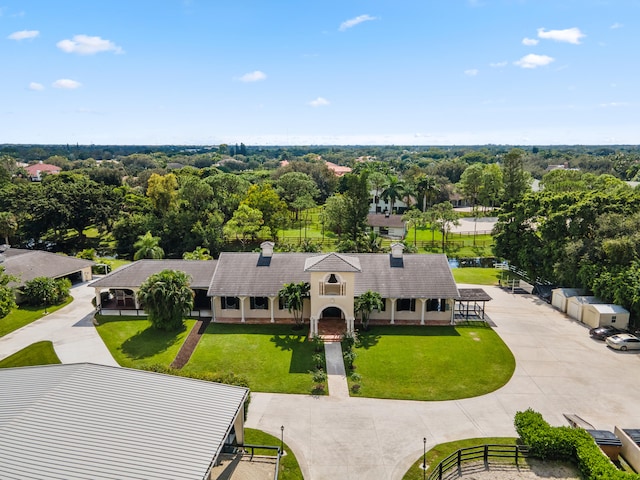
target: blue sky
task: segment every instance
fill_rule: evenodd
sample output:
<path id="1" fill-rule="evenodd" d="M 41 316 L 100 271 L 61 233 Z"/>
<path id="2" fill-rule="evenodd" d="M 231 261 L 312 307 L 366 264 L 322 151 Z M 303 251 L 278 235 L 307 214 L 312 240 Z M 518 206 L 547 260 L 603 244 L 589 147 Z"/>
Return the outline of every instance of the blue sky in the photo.
<path id="1" fill-rule="evenodd" d="M 193 144 L 244 143 L 248 145 L 366 144 L 444 145 L 508 144 L 525 145 L 570 144 L 640 144 L 640 61 L 640 0 L 165 0 L 0 0 L 0 52 L 3 68 L 0 77 L 0 143 L 161 144 Z"/>

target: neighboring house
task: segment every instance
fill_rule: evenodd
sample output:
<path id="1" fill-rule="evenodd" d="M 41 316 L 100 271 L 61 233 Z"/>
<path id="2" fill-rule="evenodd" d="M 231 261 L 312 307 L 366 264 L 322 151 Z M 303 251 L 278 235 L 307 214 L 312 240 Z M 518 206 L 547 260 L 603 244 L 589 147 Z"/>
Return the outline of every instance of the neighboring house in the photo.
<path id="1" fill-rule="evenodd" d="M 371 197 L 371 201 L 369 207 L 369 213 L 390 213 L 391 202 L 387 199 L 382 198 L 381 191 L 378 192 L 378 196 L 376 196 L 376 191 L 371 189 L 370 193 Z M 408 209 L 408 206 L 404 200 L 399 198 L 394 201 L 394 210 L 398 213 L 402 213 Z M 415 198 L 411 197 L 412 206 L 413 204 L 414 206 L 416 202 Z"/>
<path id="2" fill-rule="evenodd" d="M 43 176 L 43 175 L 54 174 L 58 174 L 62 171 L 61 167 L 55 165 L 47 164 L 40 162 L 39 163 L 27 166 L 25 169 L 31 181 L 41 181 Z"/>
<path id="3" fill-rule="evenodd" d="M 98 304 L 105 291 L 113 292 L 124 288 L 134 293 L 149 274 L 167 268 L 181 270 L 193 277 L 192 288 L 201 291 L 208 270 L 210 277 L 208 292 L 210 311 L 202 310 L 194 313 L 213 317 L 214 321 L 234 323 L 291 323 L 293 316 L 278 294 L 285 283 L 310 282 L 310 299 L 304 304 L 303 317 L 310 320 L 310 335 L 317 334 L 323 319 L 341 319 L 349 333 L 354 330 L 354 298 L 369 290 L 377 292 L 384 298 L 383 310 L 371 314 L 371 323 L 402 324 L 449 324 L 454 320 L 455 301 L 459 293 L 446 256 L 439 254 L 403 255 L 403 244 L 393 244 L 391 254 L 353 254 L 273 253 L 273 242 L 262 242 L 260 253 L 223 252 L 217 261 L 199 261 L 142 260 L 118 270 L 91 284 L 96 290 L 96 300 Z M 124 303 L 119 311 L 126 315 L 125 308 L 133 308 Z M 197 280 L 191 268 L 195 269 L 201 277 Z M 102 313 L 113 313 L 105 308 Z"/>
<path id="4" fill-rule="evenodd" d="M 208 479 L 224 448 L 231 445 L 244 443 L 244 408 L 249 392 L 246 388 L 133 369 L 105 366 L 87 363 L 0 369 L 0 479 L 116 479 L 195 480 Z"/>
<path id="5" fill-rule="evenodd" d="M 4 251 L 0 252 L 0 265 L 5 268 L 5 273 L 16 277 L 19 280 L 11 285 L 19 288 L 37 277 L 46 277 L 55 279 L 68 278 L 73 284 L 92 280 L 92 271 L 93 261 L 68 256 L 39 250 L 31 250 L 10 248 L 5 245 Z M 18 293 L 17 300 L 21 301 Z"/>
<path id="6" fill-rule="evenodd" d="M 394 214 L 393 215 L 387 214 L 368 214 L 367 218 L 367 222 L 373 232 L 379 235 L 390 238 L 402 240 L 406 234 L 406 223 L 402 220 L 402 216 Z"/>
<path id="7" fill-rule="evenodd" d="M 350 173 L 353 171 L 350 167 L 338 165 L 332 162 L 327 161 L 325 162 L 327 166 L 336 176 L 340 177 L 346 174 L 346 173 Z"/>

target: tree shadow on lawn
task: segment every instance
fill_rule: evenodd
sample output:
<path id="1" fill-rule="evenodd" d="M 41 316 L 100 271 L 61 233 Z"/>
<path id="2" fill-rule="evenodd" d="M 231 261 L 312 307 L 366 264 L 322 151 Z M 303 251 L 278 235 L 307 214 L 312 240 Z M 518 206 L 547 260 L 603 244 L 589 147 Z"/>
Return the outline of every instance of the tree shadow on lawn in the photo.
<path id="1" fill-rule="evenodd" d="M 160 353 L 164 352 L 178 342 L 178 336 L 186 330 L 186 326 L 183 326 L 181 329 L 172 331 L 162 331 L 151 326 L 146 329 L 127 339 L 122 345 L 121 349 L 123 353 L 133 360 L 140 360 L 151 357 Z"/>
<path id="2" fill-rule="evenodd" d="M 313 369 L 313 363 L 312 359 L 313 349 L 313 345 L 306 340 L 306 335 L 275 335 L 269 340 L 282 351 L 291 351 L 291 359 L 289 369 L 289 373 L 306 373 Z"/>

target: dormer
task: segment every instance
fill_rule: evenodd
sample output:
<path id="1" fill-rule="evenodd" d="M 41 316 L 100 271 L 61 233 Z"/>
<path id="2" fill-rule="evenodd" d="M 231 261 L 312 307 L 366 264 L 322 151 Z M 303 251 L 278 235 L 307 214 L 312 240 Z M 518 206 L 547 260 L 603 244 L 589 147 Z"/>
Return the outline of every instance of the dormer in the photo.
<path id="1" fill-rule="evenodd" d="M 260 244 L 261 251 L 260 255 L 258 259 L 257 266 L 270 266 L 271 260 L 273 253 L 274 243 L 269 241 L 265 241 Z"/>
<path id="2" fill-rule="evenodd" d="M 390 263 L 390 267 L 395 268 L 404 268 L 403 257 L 403 251 L 405 247 L 402 243 L 395 243 L 391 245 Z"/>

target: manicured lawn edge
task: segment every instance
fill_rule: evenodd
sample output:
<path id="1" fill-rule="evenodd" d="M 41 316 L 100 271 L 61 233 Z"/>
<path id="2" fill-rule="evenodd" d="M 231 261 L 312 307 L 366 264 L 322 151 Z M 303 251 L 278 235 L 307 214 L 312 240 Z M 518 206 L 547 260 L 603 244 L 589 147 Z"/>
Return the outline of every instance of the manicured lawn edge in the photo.
<path id="1" fill-rule="evenodd" d="M 41 341 L 30 345 L 0 361 L 0 368 L 6 368 L 55 364 L 60 364 L 61 362 L 54 350 L 53 343 L 50 341 Z"/>
<path id="2" fill-rule="evenodd" d="M 279 480 L 302 480 L 303 476 L 296 458 L 291 449 L 284 442 L 284 451 L 286 454 L 280 459 Z M 281 443 L 279 439 L 263 431 L 255 429 L 245 428 L 245 444 L 261 445 L 270 446 L 275 446 L 279 447 Z M 271 450 L 257 450 L 256 453 L 260 455 L 275 455 L 275 452 Z"/>
<path id="3" fill-rule="evenodd" d="M 5 317 L 0 320 L 0 337 L 19 329 L 35 321 L 45 317 L 45 307 L 33 307 L 25 305 L 22 305 L 13 310 Z M 73 301 L 73 297 L 70 296 L 66 301 L 58 305 L 47 306 L 46 309 L 47 314 L 52 313 L 68 305 Z"/>

